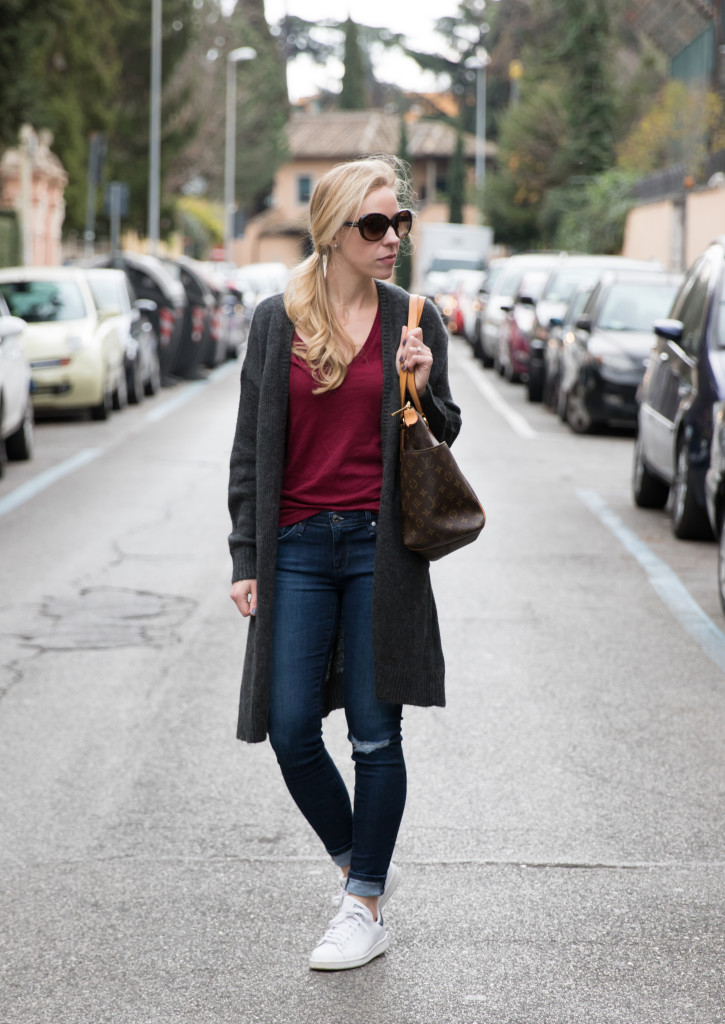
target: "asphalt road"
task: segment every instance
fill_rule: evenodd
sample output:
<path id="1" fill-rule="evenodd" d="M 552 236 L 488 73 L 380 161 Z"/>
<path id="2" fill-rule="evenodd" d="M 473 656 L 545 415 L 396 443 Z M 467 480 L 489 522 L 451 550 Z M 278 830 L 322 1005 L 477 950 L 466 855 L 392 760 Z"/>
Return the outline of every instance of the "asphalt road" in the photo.
<path id="1" fill-rule="evenodd" d="M 409 800 L 396 854 L 404 878 L 385 915 L 392 939 L 389 953 L 363 969 L 323 976 L 307 970 L 307 955 L 327 924 L 336 875 L 284 790 L 269 746 L 241 746 L 233 737 L 245 626 L 228 599 L 226 473 L 236 407 L 237 367 L 229 365 L 207 382 L 180 386 L 103 424 L 80 421 L 42 423 L 34 461 L 10 466 L 0 485 L 0 1022 L 10 1024 L 716 1024 L 725 1021 L 724 937 L 725 855 L 725 639 L 716 590 L 715 544 L 675 541 L 665 513 L 636 510 L 629 497 L 631 436 L 574 437 L 547 410 L 526 404 L 524 392 L 475 367 L 461 342 L 453 342 L 451 379 L 465 422 L 455 449 L 487 508 L 488 524 L 479 542 L 432 567 L 448 666 L 448 708 L 406 711 L 404 730 L 409 774 Z M 325 729 L 350 780 L 344 719 L 336 712 Z"/>

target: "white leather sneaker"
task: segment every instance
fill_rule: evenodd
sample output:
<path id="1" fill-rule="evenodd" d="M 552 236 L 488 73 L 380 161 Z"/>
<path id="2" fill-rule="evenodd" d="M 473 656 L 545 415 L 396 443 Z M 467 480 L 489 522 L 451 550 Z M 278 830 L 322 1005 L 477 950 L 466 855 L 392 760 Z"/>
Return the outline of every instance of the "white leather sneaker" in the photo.
<path id="1" fill-rule="evenodd" d="M 351 895 L 346 893 L 343 898 L 338 914 L 333 918 L 327 931 L 310 956 L 309 968 L 316 970 L 342 970 L 362 966 L 381 954 L 388 948 L 389 938 L 384 926 L 382 916 L 375 921 L 369 909 Z"/>

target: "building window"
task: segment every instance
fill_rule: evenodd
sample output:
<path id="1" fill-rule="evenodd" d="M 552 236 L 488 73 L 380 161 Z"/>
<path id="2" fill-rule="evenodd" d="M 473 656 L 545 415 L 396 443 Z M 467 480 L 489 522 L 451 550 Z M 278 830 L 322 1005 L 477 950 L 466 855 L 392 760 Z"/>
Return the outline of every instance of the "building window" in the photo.
<path id="1" fill-rule="evenodd" d="M 298 202 L 303 203 L 308 203 L 310 200 L 312 192 L 312 179 L 310 175 L 297 175 L 297 182 Z"/>

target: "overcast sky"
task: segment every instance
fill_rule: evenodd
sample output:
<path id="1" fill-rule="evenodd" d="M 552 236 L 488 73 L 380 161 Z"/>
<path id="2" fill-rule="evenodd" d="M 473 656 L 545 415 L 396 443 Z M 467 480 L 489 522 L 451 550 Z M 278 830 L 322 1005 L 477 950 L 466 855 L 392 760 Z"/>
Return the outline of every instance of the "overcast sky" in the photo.
<path id="1" fill-rule="evenodd" d="M 349 15 L 356 23 L 388 28 L 392 31 L 405 34 L 411 46 L 422 51 L 433 52 L 440 48 L 440 42 L 432 31 L 435 21 L 443 17 L 455 15 L 458 9 L 458 0 L 381 0 L 281 0 L 265 0 L 266 17 L 270 23 L 278 20 L 286 14 L 295 15 L 309 21 L 330 19 L 343 20 Z M 341 65 L 331 65 L 326 69 L 298 58 L 288 69 L 288 82 L 291 100 L 315 93 L 320 87 L 336 90 L 342 73 Z M 394 82 L 402 87 L 424 91 L 436 88 L 433 75 L 424 75 L 416 63 L 398 54 L 388 54 L 375 67 L 376 76 L 382 80 Z"/>

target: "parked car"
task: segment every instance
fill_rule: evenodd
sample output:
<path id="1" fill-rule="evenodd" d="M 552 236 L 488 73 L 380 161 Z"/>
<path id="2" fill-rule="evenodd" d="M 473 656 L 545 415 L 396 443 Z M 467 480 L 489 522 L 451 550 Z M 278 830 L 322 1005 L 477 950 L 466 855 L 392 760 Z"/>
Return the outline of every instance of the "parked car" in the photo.
<path id="1" fill-rule="evenodd" d="M 123 339 L 112 319 L 116 311 L 97 310 L 87 278 L 81 269 L 69 267 L 17 267 L 0 270 L 0 291 L 13 315 L 19 316 L 27 322 L 24 341 L 32 375 L 32 393 L 35 410 L 89 410 L 94 419 L 106 420 L 113 406 L 121 409 L 126 400 Z"/>
<path id="2" fill-rule="evenodd" d="M 483 359 L 482 336 L 482 329 L 490 296 L 495 289 L 496 283 L 502 274 L 507 261 L 505 257 L 498 257 L 491 260 L 483 278 L 474 309 L 474 320 L 471 341 L 474 354 L 478 359 Z"/>
<path id="3" fill-rule="evenodd" d="M 534 327 L 536 304 L 543 290 L 547 277 L 547 271 L 543 268 L 525 271 L 513 300 L 503 303 L 501 308 L 507 316 L 501 325 L 497 352 L 495 358 L 495 365 L 499 373 L 511 382 L 518 382 L 525 378 L 528 373 L 531 339 Z"/>
<path id="4" fill-rule="evenodd" d="M 24 460 L 32 458 L 34 443 L 34 421 L 31 394 L 31 373 L 23 342 L 23 333 L 26 329 L 26 323 L 21 319 L 10 315 L 5 301 L 0 296 L 0 478 L 3 474 L 5 459 Z"/>
<path id="5" fill-rule="evenodd" d="M 178 277 L 174 277 L 159 259 L 149 255 L 124 252 L 114 255 L 102 255 L 83 265 L 94 267 L 113 267 L 121 269 L 125 272 L 137 298 L 149 300 L 155 304 L 155 310 L 149 308 L 148 315 L 158 339 L 161 383 L 163 387 L 177 383 L 177 360 L 187 302 L 185 290 Z"/>
<path id="6" fill-rule="evenodd" d="M 134 404 L 141 402 L 145 394 L 152 395 L 160 389 L 160 370 L 158 338 L 150 318 L 156 307 L 152 300 L 136 298 L 126 274 L 121 269 L 105 268 L 94 268 L 85 270 L 98 311 L 118 309 L 116 325 L 124 340 L 124 361 L 128 401 Z"/>
<path id="7" fill-rule="evenodd" d="M 529 401 L 542 401 L 546 379 L 546 357 L 551 324 L 559 327 L 576 288 L 583 286 L 592 287 L 604 271 L 621 269 L 643 270 L 664 269 L 661 265 L 641 260 L 626 259 L 620 256 L 562 253 L 551 269 L 540 298 L 536 305 L 536 314 L 531 336 L 527 383 L 527 390 Z"/>
<path id="8" fill-rule="evenodd" d="M 213 319 L 216 302 L 213 291 L 206 278 L 189 258 L 173 259 L 164 256 L 160 261 L 170 275 L 181 283 L 186 295 L 187 302 L 184 308 L 180 340 L 174 365 L 174 373 L 181 378 L 193 380 L 204 376 L 201 366 L 215 365 L 216 343 L 213 337 Z"/>
<path id="9" fill-rule="evenodd" d="M 543 401 L 548 407 L 557 412 L 562 420 L 566 420 L 565 403 L 565 396 L 560 387 L 560 383 L 563 361 L 563 351 L 566 346 L 575 342 L 575 326 L 592 291 L 592 286 L 584 284 L 576 287 L 563 317 L 551 317 L 547 341 L 545 361 Z"/>
<path id="10" fill-rule="evenodd" d="M 635 446 L 632 484 L 634 501 L 640 507 L 664 508 L 672 490 L 672 524 L 676 537 L 697 539 L 711 536 L 712 529 L 707 510 L 705 483 L 710 464 L 715 421 L 725 397 L 725 325 L 723 321 L 723 304 L 725 300 L 725 236 L 721 236 L 708 246 L 688 271 L 667 319 L 659 320 L 654 325 L 655 338 L 650 361 L 639 391 L 638 435 Z M 716 497 L 717 465 L 711 477 L 712 511 L 718 533 L 721 528 L 720 513 Z"/>
<path id="11" fill-rule="evenodd" d="M 507 316 L 504 306 L 511 307 L 525 272 L 536 269 L 548 269 L 553 265 L 557 254 L 551 253 L 524 253 L 508 257 L 502 271 L 497 277 L 488 297 L 482 316 L 479 330 L 482 365 L 489 367 L 494 365 L 494 360 L 499 347 L 499 337 L 502 326 Z"/>
<path id="12" fill-rule="evenodd" d="M 207 262 L 201 264 L 218 293 L 219 299 L 220 344 L 224 359 L 236 359 L 246 344 L 251 320 L 251 311 L 246 308 L 241 289 L 234 280 L 231 269 L 225 264 Z"/>
<path id="13" fill-rule="evenodd" d="M 478 295 L 483 278 L 483 271 L 456 268 L 447 272 L 444 276 L 444 283 L 441 290 L 433 296 L 434 301 L 451 332 L 469 340 L 472 334 Z"/>
<path id="14" fill-rule="evenodd" d="M 262 262 L 244 265 L 237 270 L 233 277 L 234 282 L 241 291 L 245 307 L 253 312 L 258 302 L 269 296 L 283 292 L 289 280 L 291 270 L 282 262 Z"/>
<path id="15" fill-rule="evenodd" d="M 719 596 L 722 609 L 725 613 L 725 401 L 719 401 L 714 404 L 713 411 L 714 418 L 709 467 L 706 472 L 705 483 L 705 493 L 707 510 L 711 528 L 718 542 L 718 568 L 717 572 Z"/>
<path id="16" fill-rule="evenodd" d="M 649 361 L 653 322 L 669 310 L 681 280 L 680 276 L 657 271 L 606 271 L 595 286 L 574 326 L 571 342 L 563 348 L 560 396 L 569 426 L 575 433 L 586 433 L 600 425 L 635 426 L 637 421 L 636 393 Z"/>

